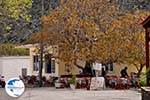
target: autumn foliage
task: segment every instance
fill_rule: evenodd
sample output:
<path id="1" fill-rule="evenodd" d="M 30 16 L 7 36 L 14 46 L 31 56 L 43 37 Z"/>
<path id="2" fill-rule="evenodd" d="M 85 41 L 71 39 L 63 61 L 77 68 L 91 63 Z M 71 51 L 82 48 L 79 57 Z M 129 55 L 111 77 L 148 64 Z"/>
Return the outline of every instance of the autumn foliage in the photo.
<path id="1" fill-rule="evenodd" d="M 43 39 L 45 39 L 45 45 L 58 45 L 59 49 L 59 57 L 60 59 L 69 63 L 74 63 L 76 66 L 76 60 L 78 59 L 90 62 L 101 62 L 105 64 L 112 63 L 112 62 L 123 63 L 134 64 L 139 72 L 139 67 L 140 66 L 144 67 L 145 63 L 145 49 L 144 45 L 145 41 L 144 30 L 140 24 L 141 22 L 141 17 L 146 17 L 150 14 L 146 11 L 142 10 L 144 11 L 137 10 L 133 12 L 126 11 L 122 11 L 119 6 L 116 2 L 117 0 L 110 2 L 110 0 L 62 0 L 62 4 L 47 16 L 42 17 L 43 28 L 42 32 L 46 35 Z"/>

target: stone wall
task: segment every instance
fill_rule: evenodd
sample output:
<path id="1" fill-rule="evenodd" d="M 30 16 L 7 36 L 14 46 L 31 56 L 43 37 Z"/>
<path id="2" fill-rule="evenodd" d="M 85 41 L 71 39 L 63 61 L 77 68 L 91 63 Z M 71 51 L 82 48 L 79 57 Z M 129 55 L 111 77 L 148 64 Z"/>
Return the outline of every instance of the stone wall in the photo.
<path id="1" fill-rule="evenodd" d="M 141 88 L 142 92 L 142 100 L 150 100 L 150 87 L 143 87 Z"/>

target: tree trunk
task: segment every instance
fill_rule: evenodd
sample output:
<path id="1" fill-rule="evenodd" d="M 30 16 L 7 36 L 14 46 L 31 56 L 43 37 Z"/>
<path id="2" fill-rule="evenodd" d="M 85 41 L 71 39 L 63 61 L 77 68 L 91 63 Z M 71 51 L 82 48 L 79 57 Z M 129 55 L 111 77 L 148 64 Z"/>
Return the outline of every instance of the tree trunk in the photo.
<path id="1" fill-rule="evenodd" d="M 140 64 L 140 67 L 137 73 L 137 77 L 140 77 L 142 71 L 145 65 L 146 64 Z"/>
<path id="2" fill-rule="evenodd" d="M 85 67 L 83 67 L 77 64 L 77 60 L 75 58 L 74 63 L 74 64 L 77 68 L 81 69 L 83 74 L 85 74 L 95 76 L 95 74 L 96 73 L 92 72 L 92 70 L 91 66 L 88 62 L 87 60 L 86 63 Z"/>
<path id="3" fill-rule="evenodd" d="M 77 64 L 77 59 L 74 59 L 74 65 L 78 68 L 82 70 L 83 73 L 84 68 L 81 66 Z"/>
<path id="4" fill-rule="evenodd" d="M 43 51 L 44 47 L 43 44 L 44 46 L 43 41 L 43 26 L 41 26 L 41 34 L 40 47 L 40 62 L 39 75 L 39 87 L 42 87 L 43 85 L 42 75 L 43 63 L 43 56 L 44 52 Z M 41 12 L 42 17 L 44 14 L 44 0 L 41 1 L 41 7 L 42 5 L 41 10 L 42 14 Z"/>

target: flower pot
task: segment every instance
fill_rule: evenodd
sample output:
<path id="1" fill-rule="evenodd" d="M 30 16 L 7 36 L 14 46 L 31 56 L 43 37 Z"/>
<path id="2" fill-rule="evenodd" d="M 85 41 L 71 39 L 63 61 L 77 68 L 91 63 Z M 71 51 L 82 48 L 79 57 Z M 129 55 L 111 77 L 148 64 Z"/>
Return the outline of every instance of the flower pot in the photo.
<path id="1" fill-rule="evenodd" d="M 70 88 L 73 90 L 75 90 L 75 85 L 74 84 L 70 84 Z"/>
<path id="2" fill-rule="evenodd" d="M 56 81 L 55 86 L 57 88 L 61 88 L 61 83 L 57 83 Z"/>

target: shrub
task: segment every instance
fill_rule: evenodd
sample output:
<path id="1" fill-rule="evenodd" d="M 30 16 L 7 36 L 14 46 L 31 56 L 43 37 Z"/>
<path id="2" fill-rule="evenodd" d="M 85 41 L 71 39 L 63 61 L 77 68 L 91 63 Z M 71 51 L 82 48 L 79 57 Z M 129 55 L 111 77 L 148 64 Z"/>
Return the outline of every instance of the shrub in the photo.
<path id="1" fill-rule="evenodd" d="M 140 85 L 142 86 L 146 86 L 146 74 L 142 74 L 140 77 Z"/>
<path id="2" fill-rule="evenodd" d="M 142 86 L 146 86 L 146 78 L 142 79 L 140 79 L 140 85 Z"/>
<path id="3" fill-rule="evenodd" d="M 74 84 L 75 85 L 77 81 L 76 80 L 76 75 L 72 75 L 70 82 L 70 84 Z"/>

